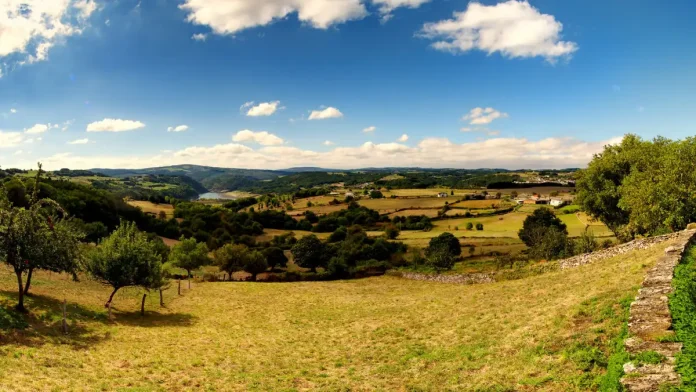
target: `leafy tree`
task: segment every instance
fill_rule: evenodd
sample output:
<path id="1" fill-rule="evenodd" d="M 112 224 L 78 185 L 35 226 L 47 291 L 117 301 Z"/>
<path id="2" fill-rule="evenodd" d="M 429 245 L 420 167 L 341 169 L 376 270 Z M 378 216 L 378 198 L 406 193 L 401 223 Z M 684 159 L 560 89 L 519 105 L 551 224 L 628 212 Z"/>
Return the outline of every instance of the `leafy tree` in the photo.
<path id="1" fill-rule="evenodd" d="M 347 230 L 345 226 L 341 226 L 338 228 L 329 236 L 328 241 L 329 243 L 333 243 L 342 241 L 346 239 L 347 235 Z"/>
<path id="2" fill-rule="evenodd" d="M 532 238 L 538 238 L 537 242 L 529 250 L 529 255 L 534 258 L 550 260 L 564 257 L 572 254 L 572 249 L 570 248 L 572 245 L 568 239 L 567 233 L 556 226 L 552 226 L 548 228 L 536 227 L 531 231 L 537 232 L 531 235 Z"/>
<path id="3" fill-rule="evenodd" d="M 370 192 L 370 198 L 373 199 L 380 199 L 384 197 L 381 191 L 378 190 L 374 190 Z"/>
<path id="4" fill-rule="evenodd" d="M 384 231 L 387 238 L 392 240 L 397 238 L 400 234 L 400 230 L 395 226 L 392 224 L 390 224 L 386 226 Z"/>
<path id="5" fill-rule="evenodd" d="M 476 223 L 476 230 L 478 231 L 482 231 L 484 228 L 483 224 L 479 222 L 480 223 Z"/>
<path id="6" fill-rule="evenodd" d="M 599 244 L 597 242 L 593 233 L 588 226 L 582 234 L 574 242 L 574 254 L 582 254 L 589 253 L 593 252 L 599 248 Z"/>
<path id="7" fill-rule="evenodd" d="M 436 250 L 440 248 L 444 248 L 455 258 L 461 256 L 461 245 L 459 241 L 455 236 L 447 232 L 431 239 L 427 248 L 426 249 L 426 255 L 428 255 Z"/>
<path id="8" fill-rule="evenodd" d="M 312 272 L 316 272 L 316 268 L 321 267 L 326 267 L 327 263 L 327 257 L 326 246 L 314 235 L 310 235 L 302 238 L 294 245 L 291 251 L 294 257 L 295 264 L 303 268 L 309 268 Z"/>
<path id="9" fill-rule="evenodd" d="M 466 226 L 466 230 L 472 230 L 473 228 L 474 227 L 472 222 L 467 222 Z"/>
<path id="10" fill-rule="evenodd" d="M 194 238 L 187 239 L 182 236 L 179 243 L 172 248 L 169 257 L 169 262 L 175 267 L 181 268 L 187 271 L 187 274 L 190 280 L 192 275 L 191 272 L 198 269 L 203 266 L 209 265 L 211 261 L 208 256 L 208 246 L 204 243 L 198 243 Z"/>
<path id="11" fill-rule="evenodd" d="M 523 227 L 519 230 L 518 235 L 521 240 L 529 247 L 531 248 L 538 244 L 543 236 L 545 235 L 545 231 L 555 228 L 567 235 L 566 225 L 549 209 L 545 208 L 540 208 L 535 210 L 532 214 L 527 217 L 523 223 Z"/>
<path id="12" fill-rule="evenodd" d="M 263 250 L 263 254 L 266 259 L 268 266 L 271 270 L 271 271 L 277 267 L 286 268 L 287 266 L 288 259 L 283 250 L 277 247 L 270 247 Z"/>
<path id="13" fill-rule="evenodd" d="M 6 188 L 0 189 L 0 260 L 12 267 L 17 278 L 18 288 L 18 303 L 16 308 L 21 311 L 25 311 L 24 302 L 24 297 L 28 292 L 31 281 L 31 275 L 34 269 L 42 269 L 58 272 L 64 272 L 71 273 L 76 279 L 76 273 L 80 267 L 81 255 L 79 243 L 84 236 L 71 221 L 60 217 L 56 217 L 53 213 L 57 213 L 62 216 L 65 214 L 60 205 L 51 199 L 38 199 L 39 186 L 42 172 L 40 163 L 36 177 L 34 190 L 31 200 L 27 200 L 28 208 L 13 205 L 8 197 Z M 22 276 L 27 273 L 26 285 Z"/>
<path id="14" fill-rule="evenodd" d="M 139 231 L 133 222 L 124 222 L 108 237 L 101 241 L 98 246 L 88 255 L 87 271 L 92 277 L 101 283 L 111 286 L 113 290 L 104 307 L 109 308 L 116 292 L 123 287 L 138 286 L 148 290 L 162 288 L 164 281 L 163 266 L 155 245 L 148 239 L 146 234 Z"/>
<path id="15" fill-rule="evenodd" d="M 263 254 L 257 251 L 252 251 L 247 254 L 244 267 L 244 271 L 250 273 L 252 276 L 252 280 L 255 281 L 257 280 L 257 274 L 264 272 L 268 269 L 268 264 L 266 259 Z"/>
<path id="16" fill-rule="evenodd" d="M 243 270 L 249 250 L 245 245 L 239 245 L 227 244 L 213 252 L 213 258 L 214 264 L 229 275 L 229 279 L 232 280 L 232 274 Z"/>
<path id="17" fill-rule="evenodd" d="M 439 246 L 435 248 L 430 250 L 427 255 L 427 265 L 435 269 L 438 273 L 444 270 L 450 270 L 454 265 L 456 258 L 448 248 L 444 246 Z"/>

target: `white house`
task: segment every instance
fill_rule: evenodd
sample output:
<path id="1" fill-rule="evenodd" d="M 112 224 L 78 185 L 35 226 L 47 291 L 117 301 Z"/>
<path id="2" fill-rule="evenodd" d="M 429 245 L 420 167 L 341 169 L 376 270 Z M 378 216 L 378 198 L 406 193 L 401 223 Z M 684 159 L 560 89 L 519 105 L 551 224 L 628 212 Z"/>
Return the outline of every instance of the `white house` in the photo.
<path id="1" fill-rule="evenodd" d="M 550 205 L 554 207 L 560 207 L 567 203 L 564 200 L 560 199 L 553 199 L 550 201 Z"/>
<path id="2" fill-rule="evenodd" d="M 345 197 L 354 197 L 354 194 L 351 192 L 346 192 L 345 195 Z"/>
<path id="3" fill-rule="evenodd" d="M 448 197 L 448 194 L 445 192 L 441 192 L 439 193 L 438 194 L 438 198 L 444 198 Z"/>

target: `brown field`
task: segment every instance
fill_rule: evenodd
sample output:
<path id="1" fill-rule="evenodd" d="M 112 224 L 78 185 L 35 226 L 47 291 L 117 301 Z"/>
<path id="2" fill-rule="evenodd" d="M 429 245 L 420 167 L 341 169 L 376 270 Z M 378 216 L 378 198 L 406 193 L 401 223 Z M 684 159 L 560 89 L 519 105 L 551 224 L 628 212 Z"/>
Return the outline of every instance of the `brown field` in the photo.
<path id="1" fill-rule="evenodd" d="M 424 215 L 433 218 L 438 216 L 439 209 L 413 209 L 409 210 L 405 210 L 396 212 L 389 214 L 389 217 L 392 218 L 400 216 L 419 216 Z"/>
<path id="2" fill-rule="evenodd" d="M 165 211 L 168 220 L 174 216 L 174 207 L 170 204 L 155 204 L 148 201 L 137 201 L 131 200 L 127 203 L 135 207 L 139 207 L 143 212 L 153 214 L 157 217 L 161 211 Z"/>
<path id="3" fill-rule="evenodd" d="M 479 209 L 483 209 L 498 208 L 505 204 L 508 205 L 513 205 L 509 203 L 505 203 L 501 200 L 494 199 L 496 200 L 467 200 L 459 202 L 453 203 L 452 206 L 456 208 Z"/>

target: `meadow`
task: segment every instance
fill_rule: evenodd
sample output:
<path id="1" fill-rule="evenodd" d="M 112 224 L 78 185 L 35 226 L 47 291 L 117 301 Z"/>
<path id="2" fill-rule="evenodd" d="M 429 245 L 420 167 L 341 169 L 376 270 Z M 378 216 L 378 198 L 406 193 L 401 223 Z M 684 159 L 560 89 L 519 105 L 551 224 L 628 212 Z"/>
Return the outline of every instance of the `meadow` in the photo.
<path id="1" fill-rule="evenodd" d="M 138 207 L 144 212 L 152 215 L 158 216 L 161 211 L 165 212 L 167 219 L 173 218 L 174 214 L 174 208 L 171 204 L 167 204 L 163 203 L 159 204 L 153 203 L 149 201 L 145 201 L 129 200 L 128 202 L 131 206 Z"/>
<path id="2" fill-rule="evenodd" d="M 347 390 L 498 391 L 509 390 L 576 391 L 597 390 L 604 376 L 606 359 L 626 320 L 625 308 L 642 280 L 669 242 L 572 270 L 557 271 L 520 280 L 468 286 L 412 281 L 389 276 L 347 281 L 268 284 L 244 282 L 197 283 L 177 297 L 175 288 L 165 291 L 165 307 L 160 309 L 157 295 L 147 296 L 145 317 L 138 313 L 142 291 L 132 288 L 117 293 L 113 321 L 107 319 L 103 304 L 110 290 L 85 278 L 76 283 L 63 275 L 37 273 L 27 305 L 32 313 L 21 317 L 8 310 L 16 299 L 14 275 L 3 266 L 0 275 L 0 390 L 30 391 L 89 390 L 154 391 L 252 391 Z M 69 334 L 60 333 L 60 305 L 64 298 L 68 302 Z M 7 329 L 11 326 L 29 325 L 26 329 Z"/>

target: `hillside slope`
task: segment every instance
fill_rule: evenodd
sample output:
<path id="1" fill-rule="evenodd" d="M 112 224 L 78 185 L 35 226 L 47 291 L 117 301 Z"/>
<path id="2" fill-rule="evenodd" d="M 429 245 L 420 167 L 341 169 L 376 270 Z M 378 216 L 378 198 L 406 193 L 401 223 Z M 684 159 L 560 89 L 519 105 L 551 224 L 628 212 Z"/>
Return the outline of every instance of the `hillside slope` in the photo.
<path id="1" fill-rule="evenodd" d="M 282 390 L 313 389 L 334 390 L 349 387 L 356 390 L 514 390 L 577 391 L 596 390 L 606 370 L 606 358 L 625 321 L 624 307 L 633 296 L 646 273 L 670 242 L 593 264 L 520 280 L 470 286 L 438 284 L 383 277 L 349 281 L 279 284 L 232 283 L 196 283 L 177 298 L 175 289 L 166 292 L 167 309 L 158 308 L 158 298 L 147 297 L 148 316 L 139 317 L 139 290 L 126 290 L 116 296 L 115 322 L 107 322 L 102 305 L 110 290 L 86 280 L 76 284 L 64 276 L 41 274 L 36 277 L 28 307 L 34 312 L 28 321 L 32 328 L 18 332 L 0 331 L 0 390 L 49 390 L 128 389 L 181 391 L 195 389 L 224 390 Z M 0 268 L 0 316 L 0 324 L 22 324 L 20 317 L 7 310 L 12 304 L 15 281 L 9 270 Z M 66 337 L 59 333 L 60 301 L 67 297 L 71 333 Z"/>

